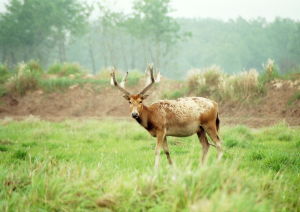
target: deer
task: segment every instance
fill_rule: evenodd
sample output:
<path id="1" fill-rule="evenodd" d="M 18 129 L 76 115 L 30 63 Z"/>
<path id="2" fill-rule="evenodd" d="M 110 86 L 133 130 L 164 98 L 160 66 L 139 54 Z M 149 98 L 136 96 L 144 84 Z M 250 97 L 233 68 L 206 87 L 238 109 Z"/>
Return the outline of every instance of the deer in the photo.
<path id="1" fill-rule="evenodd" d="M 138 94 L 132 94 L 117 82 L 115 75 L 116 69 L 114 68 L 111 73 L 111 84 L 120 90 L 123 94 L 123 96 L 129 103 L 130 112 L 133 119 L 150 133 L 154 137 L 156 137 L 155 158 L 155 162 L 154 166 L 156 169 L 159 167 L 161 150 L 163 149 L 169 164 L 172 165 L 173 163 L 171 158 L 167 141 L 167 136 L 180 137 L 187 137 L 196 134 L 202 146 L 202 151 L 201 164 L 205 163 L 207 154 L 210 146 L 216 147 L 217 151 L 217 159 L 220 160 L 223 154 L 222 143 L 218 134 L 220 122 L 218 113 L 218 105 L 215 101 L 201 97 L 182 97 L 175 100 L 160 100 L 147 106 L 142 102 L 149 96 L 145 93 L 154 85 L 155 81 L 153 71 L 153 65 L 148 65 L 147 69 L 150 74 L 150 81 Z M 208 140 L 206 134 L 210 137 L 214 144 L 211 144 Z M 127 79 L 128 71 L 124 78 Z M 121 85 L 124 85 L 124 81 L 122 81 Z"/>

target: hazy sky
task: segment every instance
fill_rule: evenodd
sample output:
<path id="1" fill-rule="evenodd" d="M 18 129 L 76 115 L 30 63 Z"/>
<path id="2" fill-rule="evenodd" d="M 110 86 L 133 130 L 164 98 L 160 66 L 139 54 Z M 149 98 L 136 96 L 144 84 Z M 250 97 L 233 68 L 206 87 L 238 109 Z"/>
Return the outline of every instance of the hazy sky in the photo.
<path id="1" fill-rule="evenodd" d="M 276 16 L 282 17 L 289 18 L 300 21 L 300 0 L 171 0 L 172 9 L 176 10 L 172 14 L 172 16 L 179 17 L 207 17 L 221 19 L 226 20 L 240 16 L 244 18 L 249 19 L 255 18 L 259 16 L 264 17 L 271 22 Z M 123 12 L 129 13 L 133 0 L 101 0 L 107 4 L 111 5 L 111 7 Z M 9 0 L 0 0 L 0 11 L 4 11 L 4 4 Z M 80 0 L 83 2 L 97 2 L 97 0 Z"/>

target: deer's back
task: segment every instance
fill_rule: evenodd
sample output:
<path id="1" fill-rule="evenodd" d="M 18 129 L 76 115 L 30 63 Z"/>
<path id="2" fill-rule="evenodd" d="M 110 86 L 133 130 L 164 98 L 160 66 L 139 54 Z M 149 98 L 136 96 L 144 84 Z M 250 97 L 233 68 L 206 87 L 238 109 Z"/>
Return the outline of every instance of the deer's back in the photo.
<path id="1" fill-rule="evenodd" d="M 178 136 L 186 136 L 191 135 L 198 131 L 202 121 L 202 117 L 207 117 L 209 114 L 213 114 L 216 109 L 217 111 L 217 105 L 214 101 L 201 97 L 186 97 L 184 98 L 180 98 L 176 100 L 162 100 L 155 103 L 149 107 L 152 108 L 157 112 L 157 116 L 160 121 L 163 122 L 167 130 L 167 135 Z"/>

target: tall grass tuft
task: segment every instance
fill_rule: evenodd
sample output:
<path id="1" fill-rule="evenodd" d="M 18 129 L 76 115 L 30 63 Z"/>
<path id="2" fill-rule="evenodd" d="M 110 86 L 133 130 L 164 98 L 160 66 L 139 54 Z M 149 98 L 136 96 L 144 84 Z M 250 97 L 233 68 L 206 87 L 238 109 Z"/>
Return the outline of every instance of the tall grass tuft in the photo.
<path id="1" fill-rule="evenodd" d="M 6 89 L 7 92 L 12 94 L 21 95 L 21 96 L 26 94 L 26 92 L 39 88 L 39 82 L 40 76 L 42 71 L 41 70 L 38 66 L 31 64 L 20 63 L 17 68 L 17 70 L 15 74 L 11 77 L 10 77 L 5 85 Z"/>
<path id="2" fill-rule="evenodd" d="M 32 71 L 35 72 L 42 74 L 43 72 L 43 70 L 41 66 L 38 61 L 34 60 L 32 60 L 28 61 L 25 65 L 27 70 L 28 69 Z"/>
<path id="3" fill-rule="evenodd" d="M 239 100 L 243 99 L 244 100 L 251 99 L 251 98 L 259 96 L 262 92 L 259 82 L 258 77 L 259 76 L 258 72 L 254 69 L 250 69 L 249 71 L 245 71 L 227 78 L 225 81 L 225 85 L 222 92 L 224 92 L 225 96 L 232 100 Z"/>
<path id="4" fill-rule="evenodd" d="M 9 78 L 9 74 L 8 67 L 6 65 L 2 64 L 0 64 L 0 84 L 2 84 Z"/>
<path id="5" fill-rule="evenodd" d="M 255 69 L 250 69 L 249 71 L 245 71 L 239 74 L 233 75 L 226 75 L 220 68 L 216 66 L 212 66 L 212 67 L 201 70 L 190 72 L 187 80 L 189 93 L 194 95 L 201 96 L 209 96 L 214 99 L 222 101 L 229 100 L 237 101 L 250 99 L 259 95 L 262 93 L 258 78 L 259 74 Z"/>
<path id="6" fill-rule="evenodd" d="M 263 71 L 259 78 L 260 82 L 264 85 L 269 82 L 277 78 L 279 78 L 279 68 L 276 66 L 275 61 L 269 58 L 266 63 L 262 65 L 263 67 Z"/>
<path id="7" fill-rule="evenodd" d="M 64 64 L 55 64 L 49 67 L 48 69 L 48 73 L 50 74 L 54 74 L 60 76 L 66 76 L 75 75 L 80 76 L 86 72 L 83 67 L 82 67 L 78 64 L 66 63 L 62 63 Z"/>
<path id="8" fill-rule="evenodd" d="M 4 85 L 7 80 L 10 76 L 10 74 L 8 70 L 8 67 L 6 65 L 2 64 L 0 64 L 0 97 L 6 94 L 7 91 L 6 90 L 5 85 Z"/>
<path id="9" fill-rule="evenodd" d="M 187 89 L 185 88 L 183 88 L 179 90 L 173 90 L 167 91 L 162 94 L 162 98 L 167 99 L 177 99 L 186 95 L 187 93 Z"/>
<path id="10" fill-rule="evenodd" d="M 211 67 L 198 70 L 193 70 L 188 73 L 187 81 L 188 85 L 189 93 L 192 93 L 196 95 L 203 96 L 211 96 L 212 94 L 217 95 L 214 97 L 219 97 L 218 93 L 220 89 L 223 85 L 223 83 L 225 75 L 221 68 L 217 66 L 211 66 Z"/>
<path id="11" fill-rule="evenodd" d="M 129 86 L 133 86 L 137 85 L 140 81 L 140 79 L 144 77 L 143 73 L 137 70 L 133 70 L 129 71 L 129 72 L 127 84 Z"/>

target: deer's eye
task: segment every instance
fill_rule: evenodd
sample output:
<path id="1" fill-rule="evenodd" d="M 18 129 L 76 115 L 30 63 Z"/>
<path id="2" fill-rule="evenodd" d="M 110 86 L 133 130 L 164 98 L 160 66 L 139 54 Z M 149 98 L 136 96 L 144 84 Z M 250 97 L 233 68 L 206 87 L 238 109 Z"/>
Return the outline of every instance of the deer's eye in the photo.
<path id="1" fill-rule="evenodd" d="M 129 100 L 129 104 L 132 104 L 131 100 L 130 102 Z"/>
<path id="2" fill-rule="evenodd" d="M 139 104 L 143 103 L 141 102 L 143 101 L 139 101 Z"/>

